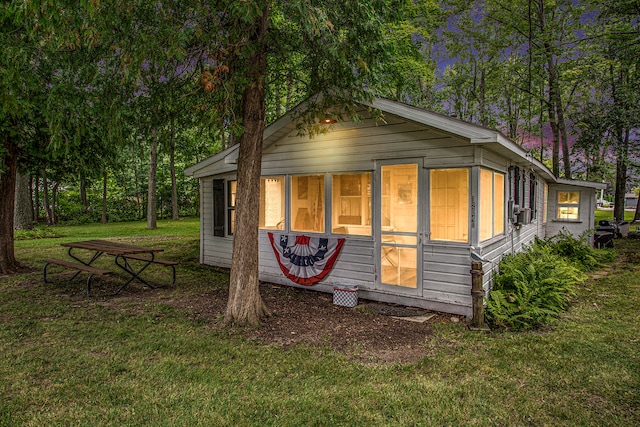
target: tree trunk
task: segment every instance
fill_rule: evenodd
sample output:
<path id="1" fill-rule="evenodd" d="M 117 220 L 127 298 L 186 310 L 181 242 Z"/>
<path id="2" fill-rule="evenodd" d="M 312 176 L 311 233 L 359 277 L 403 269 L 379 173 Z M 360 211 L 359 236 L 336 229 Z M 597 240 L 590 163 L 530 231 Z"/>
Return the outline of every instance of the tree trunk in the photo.
<path id="1" fill-rule="evenodd" d="M 58 192 L 59 184 L 57 181 L 53 186 L 52 191 L 52 196 L 51 213 L 52 225 L 54 225 L 57 223 L 58 219 L 56 212 L 57 200 L 57 196 Z"/>
<path id="2" fill-rule="evenodd" d="M 86 208 L 88 207 L 87 197 L 86 190 L 86 178 L 84 173 L 80 173 L 80 200 L 82 205 Z"/>
<path id="3" fill-rule="evenodd" d="M 486 76 L 485 68 L 483 63 L 480 70 L 480 81 L 478 90 L 479 114 L 480 125 L 487 127 L 489 123 L 488 116 L 486 108 L 486 87 L 485 74 Z"/>
<path id="4" fill-rule="evenodd" d="M 172 220 L 179 220 L 179 208 L 178 204 L 177 183 L 175 168 L 175 131 L 174 118 L 172 115 L 170 126 L 171 126 L 170 133 L 171 131 L 170 140 L 170 164 L 171 186 L 171 196 L 172 216 Z"/>
<path id="5" fill-rule="evenodd" d="M 148 193 L 147 216 L 147 229 L 157 229 L 157 212 L 156 185 L 157 157 L 158 142 L 156 136 L 156 131 L 152 129 L 151 134 L 150 159 L 148 181 Z"/>
<path id="6" fill-rule="evenodd" d="M 9 274 L 14 273 L 19 269 L 20 265 L 15 258 L 14 243 L 14 212 L 18 150 L 17 146 L 12 142 L 9 136 L 5 136 L 3 142 L 3 146 L 0 165 L 0 274 Z"/>
<path id="7" fill-rule="evenodd" d="M 620 130 L 618 132 L 620 139 L 617 152 L 616 171 L 616 180 L 614 200 L 614 218 L 618 221 L 624 220 L 624 213 L 626 189 L 629 137 L 630 133 L 628 129 L 626 131 Z"/>
<path id="8" fill-rule="evenodd" d="M 549 41 L 545 40 L 543 44 L 544 48 L 544 53 L 547 65 L 548 105 L 549 121 L 553 136 L 552 159 L 552 171 L 555 176 L 559 178 L 559 156 L 560 136 L 559 125 L 557 119 L 557 114 L 558 110 L 556 104 L 560 96 L 555 94 L 558 89 L 557 80 L 557 72 L 552 47 Z M 545 5 L 545 1 L 538 1 L 536 5 L 539 22 L 539 28 L 540 34 L 545 34 L 548 30 L 546 24 Z"/>
<path id="9" fill-rule="evenodd" d="M 555 102 L 559 132 L 562 142 L 562 143 L 564 174 L 566 179 L 571 179 L 572 174 L 571 171 L 571 166 L 570 153 L 568 143 L 568 137 L 564 115 L 564 111 L 558 81 L 560 76 L 556 76 L 555 82 L 556 88 L 554 92 L 556 98 Z"/>
<path id="10" fill-rule="evenodd" d="M 49 200 L 49 196 L 48 183 L 46 168 L 42 167 L 41 169 L 43 184 L 43 201 L 45 212 L 45 221 L 46 225 L 53 225 L 53 222 L 51 208 Z"/>
<path id="11" fill-rule="evenodd" d="M 108 176 L 106 167 L 103 167 L 103 183 L 102 206 L 102 212 L 101 223 L 106 225 L 107 221 L 107 184 Z"/>
<path id="12" fill-rule="evenodd" d="M 14 214 L 14 230 L 28 230 L 33 229 L 33 213 L 31 201 L 31 192 L 30 179 L 28 174 L 24 175 L 18 172 L 17 171 L 16 180 L 15 209 Z"/>
<path id="13" fill-rule="evenodd" d="M 553 96 L 550 91 L 549 96 L 548 110 L 549 118 L 549 123 L 551 128 L 552 134 L 552 171 L 555 176 L 559 177 L 559 130 L 558 125 L 556 119 L 556 112 L 555 107 L 552 100 Z"/>
<path id="14" fill-rule="evenodd" d="M 230 277 L 229 296 L 224 323 L 258 324 L 261 318 L 272 315 L 262 299 L 259 291 L 258 270 L 258 221 L 259 199 L 262 153 L 263 134 L 265 123 L 266 46 L 262 43 L 268 27 L 267 9 L 265 5 L 262 15 L 258 18 L 250 41 L 258 45 L 254 52 L 247 59 L 247 68 L 249 72 L 249 78 L 243 92 L 242 101 L 242 119 L 245 130 L 240 139 L 238 163 L 236 203 L 236 223 L 233 243 L 232 262 Z"/>
<path id="15" fill-rule="evenodd" d="M 39 177 L 35 176 L 34 183 L 35 183 L 34 188 L 34 196 L 35 200 L 34 207 L 34 219 L 37 223 L 39 221 L 40 209 L 40 198 L 39 185 L 40 187 L 39 181 Z"/>

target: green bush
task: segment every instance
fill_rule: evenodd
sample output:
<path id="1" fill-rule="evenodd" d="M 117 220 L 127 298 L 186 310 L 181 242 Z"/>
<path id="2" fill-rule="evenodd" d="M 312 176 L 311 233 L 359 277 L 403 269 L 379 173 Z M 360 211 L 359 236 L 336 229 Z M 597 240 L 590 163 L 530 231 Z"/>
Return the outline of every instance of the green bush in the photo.
<path id="1" fill-rule="evenodd" d="M 50 227 L 38 226 L 31 230 L 16 230 L 14 236 L 15 240 L 27 240 L 49 238 L 62 237 L 57 234 L 55 230 Z"/>
<path id="2" fill-rule="evenodd" d="M 550 246 L 553 253 L 562 256 L 569 262 L 578 268 L 583 271 L 592 271 L 602 266 L 602 263 L 610 261 L 616 256 L 612 249 L 595 249 L 590 246 L 588 238 L 592 235 L 592 231 L 588 231 L 578 238 L 573 237 L 570 233 L 562 232 L 546 240 L 538 240 L 537 244 Z"/>
<path id="3" fill-rule="evenodd" d="M 524 252 L 506 256 L 499 264 L 499 274 L 495 275 L 494 285 L 487 303 L 487 318 L 492 326 L 514 330 L 525 330 L 539 327 L 550 322 L 565 309 L 574 293 L 574 286 L 587 278 L 580 270 L 554 251 L 553 245 L 549 243 L 536 242 Z"/>

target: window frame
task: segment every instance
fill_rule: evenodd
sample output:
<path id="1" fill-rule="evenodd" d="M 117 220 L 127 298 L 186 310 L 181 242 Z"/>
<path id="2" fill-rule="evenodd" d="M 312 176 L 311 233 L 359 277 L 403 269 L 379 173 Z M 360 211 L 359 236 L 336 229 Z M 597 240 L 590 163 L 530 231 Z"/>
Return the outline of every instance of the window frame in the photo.
<path id="1" fill-rule="evenodd" d="M 227 226 L 226 234 L 229 236 L 233 236 L 235 229 L 235 210 L 236 206 L 237 186 L 237 179 L 228 179 L 226 187 L 226 208 L 225 210 Z M 231 186 L 235 184 L 235 192 L 232 192 Z"/>
<path id="2" fill-rule="evenodd" d="M 562 190 L 556 190 L 556 205 L 555 218 L 557 221 L 572 222 L 580 221 L 580 213 L 581 193 L 580 191 Z M 560 216 L 560 208 L 575 208 L 576 210 L 575 218 L 564 218 Z M 569 194 L 573 193 L 577 194 L 577 203 L 563 202 L 560 201 L 560 196 L 562 193 Z"/>
<path id="3" fill-rule="evenodd" d="M 331 202 L 327 202 L 326 174 L 322 173 L 307 173 L 303 174 L 287 175 L 289 179 L 288 198 L 288 206 L 285 205 L 285 212 L 288 212 L 289 218 L 289 223 L 287 229 L 292 232 L 299 233 L 309 233 L 328 234 L 327 229 L 327 205 Z M 295 227 L 298 213 L 294 211 L 294 200 L 305 200 L 309 200 L 309 184 L 307 179 L 306 191 L 304 188 L 304 184 L 298 180 L 304 178 L 315 177 L 320 178 L 321 185 L 319 187 L 322 194 L 322 220 L 318 223 L 322 224 L 322 230 L 312 230 Z M 313 217 L 308 218 L 315 224 L 319 218 Z M 301 198 L 301 190 L 306 192 L 305 198 Z M 297 197 L 294 199 L 294 185 Z M 297 206 L 298 210 L 301 207 Z"/>
<path id="4" fill-rule="evenodd" d="M 472 184 L 472 169 L 469 167 L 442 167 L 440 168 L 430 168 L 428 172 L 428 233 L 430 242 L 434 242 L 450 244 L 466 244 L 470 243 L 472 239 L 471 226 L 471 220 L 472 210 L 471 206 Z M 433 184 L 433 172 L 452 170 L 466 171 L 467 177 L 467 182 L 466 189 L 467 193 L 466 208 L 466 216 L 467 220 L 466 225 L 466 240 L 458 239 L 452 239 L 434 238 L 434 230 L 433 223 L 435 215 L 433 209 Z"/>
<path id="5" fill-rule="evenodd" d="M 505 223 L 506 212 L 505 201 L 505 194 L 506 174 L 495 170 L 484 167 L 479 167 L 478 176 L 479 183 L 478 187 L 479 191 L 478 197 L 479 201 L 478 212 L 478 242 L 486 242 L 496 237 L 505 235 L 506 230 Z M 483 171 L 491 173 L 491 195 L 490 200 L 491 214 L 490 218 L 491 226 L 491 232 L 489 236 L 482 236 L 482 221 L 487 219 L 482 217 L 482 211 L 483 201 L 487 201 L 487 195 L 482 193 L 482 175 Z M 501 217 L 500 226 L 501 224 L 501 231 L 496 231 L 496 220 L 497 216 L 496 207 L 496 203 L 501 199 L 500 210 L 498 213 Z M 497 176 L 502 177 L 502 188 L 498 188 L 497 181 Z M 498 199 L 497 195 L 501 195 Z"/>
<path id="6" fill-rule="evenodd" d="M 330 186 L 331 190 L 329 199 L 325 196 L 325 210 L 331 210 L 324 214 L 330 218 L 330 234 L 366 237 L 373 237 L 373 183 L 374 175 L 372 171 L 355 171 L 353 172 L 338 172 L 330 174 Z M 339 203 L 343 197 L 359 199 L 361 209 L 368 209 L 368 213 L 361 211 L 361 217 L 360 224 L 348 224 L 335 221 L 342 215 L 335 215 L 334 209 L 340 209 Z M 343 195 L 341 191 L 342 182 L 341 180 L 339 187 L 336 183 L 335 177 L 354 176 L 359 176 L 361 184 L 363 175 L 368 175 L 368 188 L 361 188 L 360 195 Z M 336 227 L 347 227 L 350 225 L 357 227 L 366 228 L 368 233 L 342 232 L 336 231 Z M 368 224 L 366 219 L 368 216 Z"/>
<path id="7" fill-rule="evenodd" d="M 260 176 L 260 191 L 259 222 L 259 230 L 270 230 L 283 231 L 286 229 L 287 193 L 287 187 L 286 183 L 287 179 L 287 175 L 271 175 L 267 176 Z M 281 193 L 282 201 L 282 208 L 281 212 L 282 216 L 282 227 L 269 227 L 260 225 L 260 217 L 263 213 L 262 201 L 263 197 L 262 193 L 263 189 L 262 181 L 266 182 L 267 179 L 282 179 L 281 187 L 282 195 Z M 265 206 L 264 210 L 266 210 L 266 197 L 265 200 Z"/>

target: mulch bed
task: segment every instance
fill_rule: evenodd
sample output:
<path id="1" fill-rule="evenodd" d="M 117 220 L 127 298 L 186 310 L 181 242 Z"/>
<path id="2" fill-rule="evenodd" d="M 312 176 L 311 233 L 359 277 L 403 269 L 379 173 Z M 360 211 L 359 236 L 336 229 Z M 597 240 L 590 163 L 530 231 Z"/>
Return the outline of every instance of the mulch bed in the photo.
<path id="1" fill-rule="evenodd" d="M 425 323 L 415 323 L 391 317 L 425 315 L 426 310 L 360 300 L 358 307 L 350 308 L 333 305 L 332 294 L 284 286 L 261 283 L 261 294 L 268 307 L 274 312 L 274 316 L 264 320 L 262 326 L 239 328 L 233 330 L 249 339 L 268 345 L 287 347 L 294 345 L 304 345 L 312 347 L 328 347 L 350 358 L 367 364 L 388 363 L 408 363 L 423 359 L 432 345 L 433 324 L 455 322 L 464 328 L 463 317 L 439 313 Z M 190 317 L 207 321 L 217 327 L 226 306 L 228 292 L 219 290 L 173 300 L 172 305 L 182 310 Z"/>

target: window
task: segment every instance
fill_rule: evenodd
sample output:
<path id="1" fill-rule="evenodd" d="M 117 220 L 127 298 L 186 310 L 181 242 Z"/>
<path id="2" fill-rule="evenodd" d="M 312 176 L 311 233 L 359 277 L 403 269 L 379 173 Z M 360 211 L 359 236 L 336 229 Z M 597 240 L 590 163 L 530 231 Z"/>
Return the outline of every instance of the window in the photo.
<path id="1" fill-rule="evenodd" d="M 544 183 L 543 190 L 543 207 L 542 205 L 543 213 L 543 223 L 547 223 L 547 218 L 548 198 L 548 184 Z"/>
<path id="2" fill-rule="evenodd" d="M 265 229 L 271 229 L 284 230 L 285 198 L 284 179 L 283 175 L 278 177 L 273 177 L 261 178 L 260 183 L 259 227 Z"/>
<path id="3" fill-rule="evenodd" d="M 579 220 L 579 192 L 574 192 L 558 191 L 557 202 L 558 200 L 557 211 L 557 219 L 564 220 Z"/>
<path id="4" fill-rule="evenodd" d="M 291 180 L 291 211 L 292 225 L 291 229 L 295 231 L 318 232 L 324 232 L 324 175 L 314 175 L 312 176 L 294 176 Z"/>
<path id="5" fill-rule="evenodd" d="M 504 200 L 504 174 L 496 173 L 486 169 L 480 169 L 480 188 L 479 201 L 480 203 L 479 210 L 480 241 L 486 240 L 504 232 L 504 217 L 505 213 Z"/>
<path id="6" fill-rule="evenodd" d="M 437 240 L 464 242 L 468 242 L 469 214 L 469 169 L 445 169 L 431 170 L 430 175 L 430 222 L 431 240 Z"/>
<path id="7" fill-rule="evenodd" d="M 235 209 L 236 201 L 237 181 L 228 181 L 227 210 L 228 230 L 228 234 L 231 235 L 234 233 L 235 227 Z"/>
<path id="8" fill-rule="evenodd" d="M 212 183 L 213 191 L 213 235 L 217 237 L 225 237 L 225 211 L 226 207 L 225 202 L 225 181 L 222 179 L 214 179 Z"/>
<path id="9" fill-rule="evenodd" d="M 530 215 L 532 220 L 536 218 L 536 214 L 537 208 L 536 204 L 537 182 L 535 174 L 531 173 L 529 179 L 529 206 L 531 211 Z"/>
<path id="10" fill-rule="evenodd" d="M 214 179 L 212 182 L 213 204 L 213 235 L 217 237 L 224 237 L 233 234 L 235 223 L 235 212 L 237 181 L 227 181 L 223 179 Z M 225 189 L 227 190 L 225 195 Z"/>
<path id="11" fill-rule="evenodd" d="M 333 175 L 332 180 L 332 232 L 340 234 L 361 235 L 371 236 L 371 173 L 361 173 L 359 174 L 353 174 Z"/>

